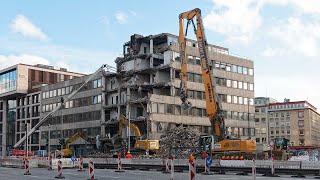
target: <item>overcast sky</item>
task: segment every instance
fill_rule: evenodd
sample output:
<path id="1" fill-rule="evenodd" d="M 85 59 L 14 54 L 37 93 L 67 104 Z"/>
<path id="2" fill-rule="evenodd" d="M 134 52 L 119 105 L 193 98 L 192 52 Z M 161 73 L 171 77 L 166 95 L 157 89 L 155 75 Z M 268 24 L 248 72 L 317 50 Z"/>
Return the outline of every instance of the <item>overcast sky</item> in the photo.
<path id="1" fill-rule="evenodd" d="M 132 1 L 111 1 L 96 0 L 88 1 L 81 0 L 31 1 L 20 1 L 10 0 L 6 2 L 2 1 L 0 8 L 0 69 L 20 62 L 31 64 L 40 63 L 69 68 L 70 70 L 88 73 L 92 72 L 102 64 L 106 63 L 114 65 L 114 58 L 122 53 L 122 43 L 129 40 L 130 35 L 135 33 L 147 35 L 165 32 L 178 34 L 178 13 L 197 7 L 202 8 L 207 38 L 210 43 L 229 48 L 231 54 L 248 58 L 254 61 L 255 67 L 255 95 L 273 97 L 280 101 L 286 98 L 293 100 L 307 100 L 312 104 L 320 108 L 320 73 L 319 68 L 320 62 L 319 58 L 320 52 L 320 0 L 206 0 L 202 1 L 196 0 L 172 0 L 152 1 L 148 0 Z"/>

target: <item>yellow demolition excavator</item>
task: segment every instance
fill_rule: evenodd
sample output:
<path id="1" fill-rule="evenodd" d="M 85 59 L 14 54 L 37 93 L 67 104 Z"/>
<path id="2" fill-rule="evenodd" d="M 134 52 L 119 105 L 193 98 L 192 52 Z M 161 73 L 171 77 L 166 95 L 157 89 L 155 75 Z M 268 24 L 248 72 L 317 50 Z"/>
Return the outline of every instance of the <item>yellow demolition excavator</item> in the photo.
<path id="1" fill-rule="evenodd" d="M 225 123 L 220 101 L 219 100 L 215 88 L 213 84 L 212 72 L 210 70 L 208 55 L 208 48 L 207 41 L 205 36 L 203 24 L 201 14 L 201 10 L 197 8 L 195 9 L 179 14 L 179 37 L 178 39 L 180 51 L 181 69 L 180 80 L 181 78 L 180 91 L 180 98 L 182 102 L 182 107 L 187 109 L 192 107 L 192 104 L 188 101 L 187 97 L 188 86 L 187 82 L 188 78 L 187 51 L 186 53 L 186 38 L 188 30 L 188 26 L 191 24 L 193 26 L 197 41 L 201 63 L 202 76 L 203 82 L 205 89 L 205 95 L 207 115 L 209 118 L 211 125 L 211 136 L 213 136 L 212 140 L 211 153 L 221 154 L 225 155 L 233 152 L 238 153 L 244 153 L 248 154 L 256 152 L 256 144 L 255 140 L 248 139 L 244 140 L 238 139 L 230 139 L 226 138 L 225 133 Z M 187 20 L 187 25 L 184 31 L 184 24 Z M 194 21 L 195 18 L 196 24 Z"/>
<path id="2" fill-rule="evenodd" d="M 138 138 L 137 140 L 136 138 L 134 145 L 134 149 L 132 150 L 138 150 L 143 152 L 148 151 L 155 151 L 159 149 L 159 140 L 143 140 L 139 139 L 141 137 L 141 133 L 139 127 L 133 123 L 129 123 L 129 120 L 122 114 L 120 114 L 119 121 L 119 128 L 118 135 L 121 136 L 122 136 L 123 129 L 129 126 L 130 127 L 130 131 L 132 130 L 134 134 L 135 137 Z"/>

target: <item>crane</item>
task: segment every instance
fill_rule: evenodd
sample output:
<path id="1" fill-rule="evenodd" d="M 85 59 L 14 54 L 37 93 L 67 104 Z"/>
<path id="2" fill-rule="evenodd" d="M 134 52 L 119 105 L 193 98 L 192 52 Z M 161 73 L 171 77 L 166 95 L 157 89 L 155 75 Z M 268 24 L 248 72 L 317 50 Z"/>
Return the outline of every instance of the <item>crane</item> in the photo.
<path id="1" fill-rule="evenodd" d="M 52 111 L 47 114 L 42 118 L 40 120 L 30 131 L 15 144 L 14 147 L 15 148 L 19 147 L 26 139 L 27 136 L 31 136 L 43 123 L 47 121 L 50 116 L 51 116 L 61 108 L 64 104 L 64 103 L 68 101 L 72 98 L 89 82 L 94 78 L 95 78 L 97 74 L 105 69 L 108 71 L 113 70 L 111 71 L 115 71 L 115 68 L 106 64 L 104 64 L 99 68 L 84 81 L 79 88 L 76 89 L 64 99 L 62 97 L 61 102 L 61 103 L 56 106 Z"/>
<path id="2" fill-rule="evenodd" d="M 199 52 L 201 64 L 202 75 L 202 79 L 205 89 L 205 95 L 207 115 L 210 121 L 211 125 L 211 135 L 213 136 L 211 148 L 215 151 L 215 147 L 212 146 L 217 146 L 218 151 L 225 152 L 230 152 L 234 151 L 239 152 L 246 152 L 253 153 L 256 149 L 256 142 L 250 139 L 248 140 L 232 139 L 226 138 L 225 133 L 225 122 L 224 118 L 221 104 L 213 83 L 213 78 L 210 69 L 209 61 L 208 56 L 208 46 L 205 34 L 201 15 L 201 11 L 199 8 L 195 8 L 195 9 L 181 13 L 179 16 L 179 35 L 178 39 L 180 55 L 181 65 L 181 70 L 180 77 L 181 81 L 180 86 L 180 98 L 182 102 L 181 106 L 185 109 L 189 109 L 193 106 L 188 100 L 188 88 L 187 84 L 188 78 L 188 71 L 186 45 L 186 38 L 188 30 L 188 26 L 191 24 L 193 26 L 194 32 L 196 36 Z M 185 19 L 187 22 L 185 31 L 184 29 L 184 25 Z M 195 24 L 194 19 L 197 19 Z"/>
<path id="3" fill-rule="evenodd" d="M 188 69 L 187 66 L 186 43 L 186 39 L 188 28 L 191 22 L 194 29 L 198 44 L 201 63 L 202 75 L 203 82 L 205 86 L 206 102 L 207 114 L 209 118 L 211 125 L 211 134 L 215 135 L 215 141 L 219 141 L 223 139 L 225 135 L 224 130 L 224 119 L 222 113 L 221 105 L 214 88 L 212 80 L 213 79 L 210 70 L 207 54 L 207 42 L 204 31 L 201 14 L 201 9 L 197 8 L 190 11 L 184 12 L 179 15 L 179 39 L 178 39 L 180 51 L 181 67 L 181 72 L 180 76 L 181 80 L 180 89 L 180 98 L 182 102 L 182 106 L 185 108 L 190 108 L 191 104 L 187 99 L 187 83 L 188 77 L 187 73 Z M 187 26 L 184 32 L 184 21 L 187 20 Z M 196 18 L 196 25 L 194 22 L 194 18 Z"/>

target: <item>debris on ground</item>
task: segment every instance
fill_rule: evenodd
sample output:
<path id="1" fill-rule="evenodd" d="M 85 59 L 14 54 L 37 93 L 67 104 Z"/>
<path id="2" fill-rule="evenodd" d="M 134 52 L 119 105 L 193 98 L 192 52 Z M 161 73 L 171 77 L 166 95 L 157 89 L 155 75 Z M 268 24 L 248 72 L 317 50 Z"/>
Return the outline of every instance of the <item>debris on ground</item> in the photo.
<path id="1" fill-rule="evenodd" d="M 172 155 L 176 158 L 186 158 L 191 154 L 198 154 L 200 150 L 199 149 L 199 145 L 200 133 L 197 129 L 189 127 L 178 126 L 166 132 L 160 139 L 160 146 L 159 155 L 163 157 L 168 157 Z"/>

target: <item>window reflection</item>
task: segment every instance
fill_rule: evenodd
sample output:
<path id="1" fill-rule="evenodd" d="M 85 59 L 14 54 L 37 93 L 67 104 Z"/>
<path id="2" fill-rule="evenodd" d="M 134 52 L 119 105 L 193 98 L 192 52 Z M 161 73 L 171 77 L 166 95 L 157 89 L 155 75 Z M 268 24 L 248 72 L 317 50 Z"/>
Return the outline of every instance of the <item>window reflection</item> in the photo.
<path id="1" fill-rule="evenodd" d="M 12 70 L 14 71 L 11 71 L 4 73 L 0 75 L 0 94 L 3 93 L 4 93 L 16 90 L 17 75 L 15 74 L 17 73 L 16 70 Z"/>

